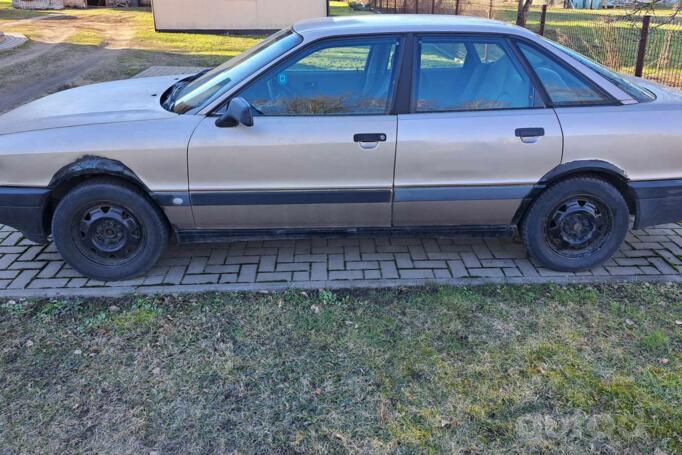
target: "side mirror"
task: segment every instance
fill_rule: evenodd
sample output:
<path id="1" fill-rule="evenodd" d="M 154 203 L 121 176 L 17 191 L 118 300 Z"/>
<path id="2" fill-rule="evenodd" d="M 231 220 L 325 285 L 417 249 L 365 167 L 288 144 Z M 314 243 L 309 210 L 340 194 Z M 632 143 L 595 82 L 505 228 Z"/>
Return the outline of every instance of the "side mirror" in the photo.
<path id="1" fill-rule="evenodd" d="M 238 97 L 231 100 L 225 113 L 216 120 L 216 126 L 223 128 L 231 127 L 235 127 L 241 124 L 248 127 L 252 127 L 254 124 L 252 109 L 250 103 L 243 98 Z"/>

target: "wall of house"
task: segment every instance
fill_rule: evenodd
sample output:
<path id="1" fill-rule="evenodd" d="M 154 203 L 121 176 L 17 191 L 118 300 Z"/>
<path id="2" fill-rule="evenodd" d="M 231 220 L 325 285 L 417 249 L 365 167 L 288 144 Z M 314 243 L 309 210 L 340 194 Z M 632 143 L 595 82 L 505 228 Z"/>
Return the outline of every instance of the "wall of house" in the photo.
<path id="1" fill-rule="evenodd" d="M 180 30 L 204 30 L 208 31 L 237 30 L 268 30 L 281 29 L 301 19 L 326 16 L 327 11 L 326 0 L 194 0 L 190 3 L 185 0 L 152 0 L 156 28 L 161 31 Z"/>

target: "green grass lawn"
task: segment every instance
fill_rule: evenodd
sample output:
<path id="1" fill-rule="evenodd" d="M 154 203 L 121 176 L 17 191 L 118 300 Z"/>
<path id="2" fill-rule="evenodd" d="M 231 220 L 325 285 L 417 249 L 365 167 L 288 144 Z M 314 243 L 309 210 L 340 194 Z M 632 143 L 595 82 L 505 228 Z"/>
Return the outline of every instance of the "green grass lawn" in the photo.
<path id="1" fill-rule="evenodd" d="M 343 453 L 681 453 L 682 438 L 682 286 L 637 284 L 622 286 L 427 288 L 375 291 L 200 295 L 181 297 L 31 301 L 3 301 L 0 310 L 0 453 Z"/>

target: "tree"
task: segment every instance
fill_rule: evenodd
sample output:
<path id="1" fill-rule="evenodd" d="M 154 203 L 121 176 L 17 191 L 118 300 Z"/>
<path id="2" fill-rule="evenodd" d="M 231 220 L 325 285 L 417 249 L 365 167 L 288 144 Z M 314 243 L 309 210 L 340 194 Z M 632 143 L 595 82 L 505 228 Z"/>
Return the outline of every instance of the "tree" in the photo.
<path id="1" fill-rule="evenodd" d="M 525 27 L 527 22 L 528 14 L 530 8 L 533 0 L 518 0 L 518 5 L 517 14 L 516 25 L 520 26 Z"/>

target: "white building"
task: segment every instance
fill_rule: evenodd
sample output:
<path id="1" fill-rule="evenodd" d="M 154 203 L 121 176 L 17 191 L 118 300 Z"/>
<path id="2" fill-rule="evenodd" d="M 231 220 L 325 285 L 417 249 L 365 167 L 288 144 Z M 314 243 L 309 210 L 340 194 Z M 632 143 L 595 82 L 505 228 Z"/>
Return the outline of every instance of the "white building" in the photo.
<path id="1" fill-rule="evenodd" d="M 156 31 L 205 31 L 209 32 L 228 31 L 256 32 L 280 29 L 302 19 L 326 16 L 328 13 L 327 0 L 169 0 L 152 0 Z"/>

